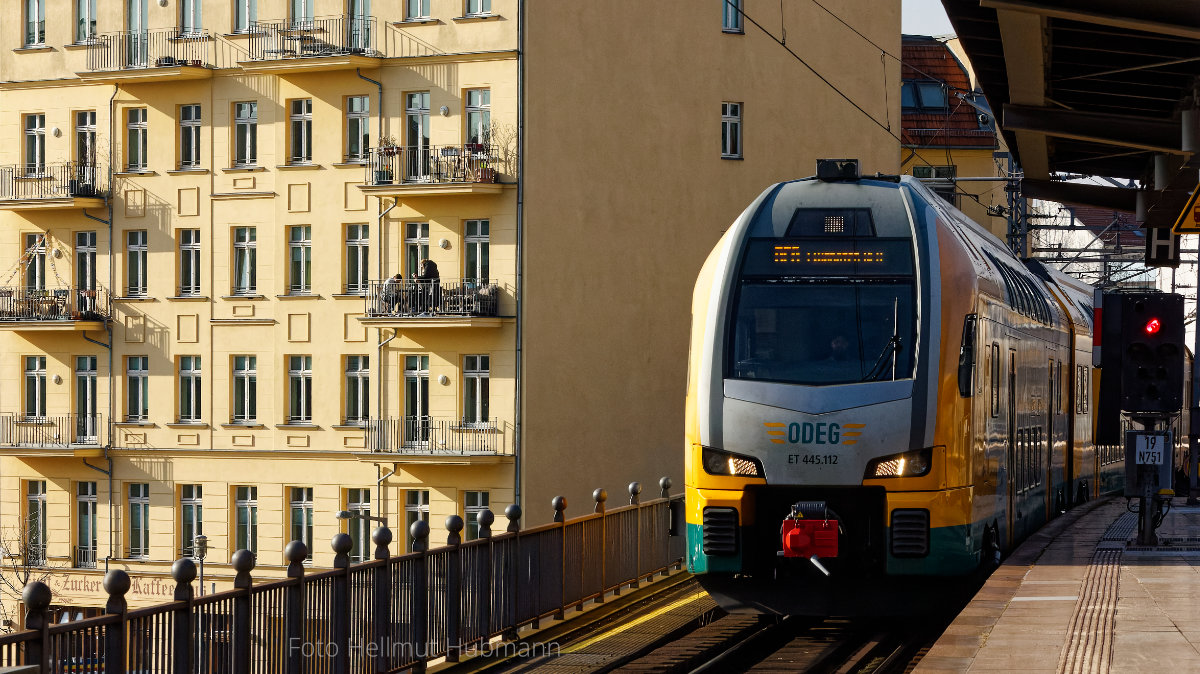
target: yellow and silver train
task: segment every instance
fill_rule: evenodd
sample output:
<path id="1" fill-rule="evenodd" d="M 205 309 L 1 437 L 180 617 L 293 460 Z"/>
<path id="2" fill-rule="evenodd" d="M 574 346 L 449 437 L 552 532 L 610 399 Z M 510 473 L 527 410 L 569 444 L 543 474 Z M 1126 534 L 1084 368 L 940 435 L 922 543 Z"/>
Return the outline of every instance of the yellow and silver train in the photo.
<path id="1" fill-rule="evenodd" d="M 859 178 L 856 162 L 840 162 L 831 176 L 779 183 L 766 190 L 738 217 L 706 260 L 695 285 L 686 406 L 686 512 L 689 568 L 722 605 L 735 610 L 820 614 L 886 611 L 885 598 L 907 588 L 916 600 L 939 580 L 994 565 L 1013 546 L 1072 505 L 1123 486 L 1123 456 L 1119 449 L 1093 445 L 1092 288 L 1055 270 L 1014 257 L 1003 243 L 910 177 Z M 890 609 L 908 605 L 900 592 Z"/>

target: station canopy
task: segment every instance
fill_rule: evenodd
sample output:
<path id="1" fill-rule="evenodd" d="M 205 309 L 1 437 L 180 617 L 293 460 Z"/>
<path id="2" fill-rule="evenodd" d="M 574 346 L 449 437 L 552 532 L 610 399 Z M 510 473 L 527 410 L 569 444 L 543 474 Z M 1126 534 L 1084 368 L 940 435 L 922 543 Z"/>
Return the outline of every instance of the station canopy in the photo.
<path id="1" fill-rule="evenodd" d="M 1150 189 L 1143 197 L 1146 227 L 1170 227 L 1184 207 L 1200 173 L 1200 155 L 1196 154 L 1200 77 L 1200 0 L 1058 0 L 1050 3 L 1021 0 L 941 0 L 993 111 L 998 112 L 1002 132 L 1024 173 L 1023 193 L 1028 197 L 1135 212 L 1137 189 L 1086 185 L 1050 179 L 1055 173 L 1092 175 L 1139 181 Z"/>

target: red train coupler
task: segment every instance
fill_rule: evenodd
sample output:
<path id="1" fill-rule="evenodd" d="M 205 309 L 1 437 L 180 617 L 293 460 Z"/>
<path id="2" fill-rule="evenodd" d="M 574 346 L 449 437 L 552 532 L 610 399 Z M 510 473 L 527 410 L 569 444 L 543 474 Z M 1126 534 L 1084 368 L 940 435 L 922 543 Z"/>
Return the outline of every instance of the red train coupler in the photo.
<path id="1" fill-rule="evenodd" d="M 826 575 L 830 575 L 828 570 L 819 562 L 819 558 L 838 557 L 838 544 L 839 524 L 837 519 L 826 507 L 824 502 L 801 502 L 792 506 L 791 514 L 783 520 L 781 528 L 782 548 L 781 556 L 786 557 L 805 557 Z"/>

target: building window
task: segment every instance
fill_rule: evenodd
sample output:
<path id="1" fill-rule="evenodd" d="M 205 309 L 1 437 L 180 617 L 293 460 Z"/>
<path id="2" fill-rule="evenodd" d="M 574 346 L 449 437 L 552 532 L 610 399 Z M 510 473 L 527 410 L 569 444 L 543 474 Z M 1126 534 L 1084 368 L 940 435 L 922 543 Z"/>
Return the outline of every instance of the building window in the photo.
<path id="1" fill-rule="evenodd" d="M 96 142 L 96 136 L 97 132 L 95 111 L 78 111 L 75 116 L 75 146 L 76 160 L 94 171 L 97 157 Z M 94 177 L 89 183 L 95 184 Z"/>
<path id="2" fill-rule="evenodd" d="M 234 31 L 239 33 L 250 32 L 251 25 L 257 20 L 257 0 L 234 0 Z"/>
<path id="3" fill-rule="evenodd" d="M 288 356 L 289 408 L 288 423 L 311 423 L 312 399 L 312 356 L 308 355 Z"/>
<path id="4" fill-rule="evenodd" d="M 77 532 L 75 558 L 75 568 L 96 568 L 97 532 L 97 483 L 93 481 L 77 482 Z"/>
<path id="5" fill-rule="evenodd" d="M 87 43 L 95 39 L 97 32 L 96 18 L 97 14 L 96 0 L 76 0 L 76 24 L 75 39 L 76 43 Z"/>
<path id="6" fill-rule="evenodd" d="M 31 480 L 26 482 L 26 529 L 25 534 L 26 548 L 24 556 L 24 563 L 31 566 L 40 566 L 45 564 L 46 558 L 46 547 L 48 540 L 46 486 L 46 480 Z"/>
<path id="7" fill-rule="evenodd" d="M 91 231 L 76 232 L 76 279 L 78 290 L 95 290 L 96 284 L 96 231 Z"/>
<path id="8" fill-rule="evenodd" d="M 47 387 L 46 356 L 25 356 L 24 361 L 25 408 L 24 413 L 25 417 L 36 419 L 45 417 L 47 413 Z"/>
<path id="9" fill-rule="evenodd" d="M 202 485 L 185 484 L 181 486 L 180 498 L 181 538 L 181 556 L 186 557 L 196 557 L 195 538 L 203 534 L 203 526 Z"/>
<path id="10" fill-rule="evenodd" d="M 180 31 L 181 35 L 195 35 L 200 33 L 202 29 L 201 12 L 202 0 L 181 0 L 180 5 L 181 10 Z"/>
<path id="11" fill-rule="evenodd" d="M 307 164 L 312 162 L 312 99 L 299 99 L 291 101 L 290 127 L 291 143 L 290 164 Z"/>
<path id="12" fill-rule="evenodd" d="M 289 506 L 290 514 L 290 540 L 299 541 L 305 544 L 308 550 L 307 560 L 311 562 L 313 549 L 312 545 L 313 539 L 313 487 L 292 487 Z"/>
<path id="13" fill-rule="evenodd" d="M 150 555 L 150 499 L 148 483 L 135 483 L 129 485 L 129 559 L 148 559 Z"/>
<path id="14" fill-rule="evenodd" d="M 127 137 L 126 158 L 127 170 L 131 172 L 146 171 L 148 167 L 148 137 L 147 108 L 133 108 L 128 110 L 127 117 Z"/>
<path id="15" fill-rule="evenodd" d="M 405 11 L 404 20 L 420 20 L 430 18 L 430 0 L 406 0 L 405 5 Z"/>
<path id="16" fill-rule="evenodd" d="M 429 254 L 429 223 L 406 223 L 404 244 L 406 267 L 404 271 L 410 277 L 420 271 L 420 261 L 427 258 Z"/>
<path id="17" fill-rule="evenodd" d="M 42 112 L 37 114 L 29 114 L 24 116 L 25 160 L 25 167 L 24 174 L 29 175 L 39 175 L 44 173 L 46 169 L 45 146 L 45 116 Z"/>
<path id="18" fill-rule="evenodd" d="M 256 356 L 234 356 L 233 381 L 233 423 L 254 423 L 256 419 L 256 391 L 257 383 Z"/>
<path id="19" fill-rule="evenodd" d="M 943 111 L 948 107 L 947 102 L 946 88 L 942 82 L 931 80 L 926 81 L 902 81 L 901 98 L 902 108 L 906 110 L 920 110 Z"/>
<path id="20" fill-rule="evenodd" d="M 464 410 L 463 421 L 464 425 L 476 425 L 487 424 L 489 417 L 489 376 L 490 358 L 486 355 L 469 355 L 464 357 Z"/>
<path id="21" fill-rule="evenodd" d="M 126 383 L 128 391 L 126 419 L 131 422 L 138 422 L 145 421 L 148 417 L 148 403 L 149 399 L 148 382 L 148 356 L 127 356 L 127 379 Z"/>
<path id="22" fill-rule="evenodd" d="M 429 400 L 429 357 L 425 355 L 407 355 L 405 359 L 404 384 L 404 413 L 402 436 L 402 443 L 406 448 L 423 449 L 428 447 L 430 435 Z"/>
<path id="23" fill-rule="evenodd" d="M 722 158 L 742 158 L 742 104 L 733 102 L 722 102 L 722 137 Z"/>
<path id="24" fill-rule="evenodd" d="M 346 410 L 345 423 L 349 425 L 364 425 L 369 416 L 369 381 L 369 357 L 363 354 L 355 356 L 346 356 L 345 377 L 346 403 Z"/>
<path id="25" fill-rule="evenodd" d="M 723 7 L 723 16 L 722 27 L 723 31 L 728 32 L 740 33 L 744 32 L 744 27 L 742 13 L 742 0 L 721 0 Z"/>
<path id="26" fill-rule="evenodd" d="M 311 292 L 312 251 L 311 244 L 311 226 L 290 226 L 289 239 L 290 279 L 289 292 L 293 294 L 306 294 Z"/>
<path id="27" fill-rule="evenodd" d="M 131 297 L 145 297 L 147 293 L 147 267 L 148 259 L 147 230 L 142 230 L 127 231 L 127 289 L 126 296 Z"/>
<path id="28" fill-rule="evenodd" d="M 407 94 L 405 98 L 406 103 L 405 110 L 408 156 L 407 175 L 411 180 L 424 180 L 430 175 L 431 165 L 429 149 L 430 145 L 430 95 L 427 91 Z"/>
<path id="29" fill-rule="evenodd" d="M 234 104 L 235 152 L 234 163 L 235 167 L 254 166 L 257 161 L 257 102 L 239 102 Z"/>
<path id="30" fill-rule="evenodd" d="M 465 241 L 465 256 L 464 279 L 473 281 L 479 284 L 486 284 L 490 276 L 489 236 L 490 222 L 486 220 L 467 220 L 464 225 Z"/>
<path id="31" fill-rule="evenodd" d="M 466 7 L 465 16 L 471 17 L 478 16 L 485 16 L 491 14 L 491 0 L 466 0 Z"/>
<path id="32" fill-rule="evenodd" d="M 180 277 L 179 296 L 199 296 L 201 291 L 200 284 L 201 271 L 200 260 L 200 229 L 185 229 L 179 231 L 180 251 Z"/>
<path id="33" fill-rule="evenodd" d="M 345 293 L 350 294 L 366 294 L 368 285 L 369 253 L 369 224 L 353 224 L 347 226 L 346 243 L 346 286 Z"/>
<path id="34" fill-rule="evenodd" d="M 916 178 L 922 179 L 930 190 L 951 204 L 957 206 L 957 196 L 954 180 L 956 176 L 956 166 L 913 166 L 912 175 Z"/>
<path id="35" fill-rule="evenodd" d="M 311 28 L 314 16 L 314 4 L 313 0 L 290 0 L 290 19 L 292 28 Z"/>
<path id="36" fill-rule="evenodd" d="M 370 144 L 369 139 L 369 96 L 351 96 L 346 99 L 346 162 L 364 161 L 367 157 Z"/>
<path id="37" fill-rule="evenodd" d="M 490 89 L 471 89 L 466 92 L 466 102 L 467 142 L 471 144 L 486 144 L 490 139 Z"/>
<path id="38" fill-rule="evenodd" d="M 179 366 L 179 402 L 180 406 L 179 419 L 180 423 L 195 423 L 200 421 L 202 417 L 202 393 L 201 356 L 181 356 Z"/>
<path id="39" fill-rule="evenodd" d="M 201 106 L 197 104 L 180 106 L 180 169 L 196 168 L 200 166 L 201 110 Z"/>
<path id="40" fill-rule="evenodd" d="M 234 295 L 253 295 L 257 292 L 256 285 L 256 227 L 239 227 L 234 229 L 234 275 L 232 291 Z"/>
<path id="41" fill-rule="evenodd" d="M 490 496 L 488 491 L 466 491 L 464 497 L 465 540 L 474 540 L 479 538 L 479 515 L 489 508 Z"/>
<path id="42" fill-rule="evenodd" d="M 253 553 L 257 552 L 258 507 L 256 486 L 237 486 L 235 490 L 235 550 L 247 550 Z"/>
<path id="43" fill-rule="evenodd" d="M 408 490 L 406 494 L 405 513 L 405 530 L 408 541 L 408 550 L 411 551 L 415 542 L 411 533 L 411 527 L 417 520 L 429 522 L 429 512 L 430 494 L 428 490 Z"/>
<path id="44" fill-rule="evenodd" d="M 45 44 L 45 22 L 46 0 L 26 0 L 25 5 L 25 46 L 39 46 Z"/>
<path id="45" fill-rule="evenodd" d="M 99 425 L 97 393 L 98 373 L 96 356 L 76 356 L 75 373 L 75 402 L 77 442 L 84 443 L 97 443 L 99 435 Z"/>
<path id="46" fill-rule="evenodd" d="M 44 290 L 46 281 L 46 248 L 45 241 L 47 237 L 43 234 L 25 234 L 25 249 L 22 261 L 22 270 L 24 277 L 24 286 L 27 290 L 36 291 Z"/>
<path id="47" fill-rule="evenodd" d="M 370 544 L 371 520 L 367 519 L 371 513 L 370 490 L 365 488 L 357 489 L 347 489 L 347 510 L 354 515 L 359 515 L 346 520 L 353 545 L 350 554 L 352 562 L 362 562 L 368 560 L 372 557 Z"/>

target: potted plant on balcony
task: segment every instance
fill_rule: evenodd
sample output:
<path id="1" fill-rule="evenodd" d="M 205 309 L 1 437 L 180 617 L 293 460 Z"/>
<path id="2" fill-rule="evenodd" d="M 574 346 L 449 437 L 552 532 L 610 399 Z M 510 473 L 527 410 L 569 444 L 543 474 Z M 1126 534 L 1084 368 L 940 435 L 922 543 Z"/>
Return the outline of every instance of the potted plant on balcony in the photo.
<path id="1" fill-rule="evenodd" d="M 400 149 L 394 137 L 389 135 L 379 138 L 378 154 L 374 158 L 372 168 L 372 184 L 389 184 L 393 182 L 393 158 L 399 155 Z"/>

